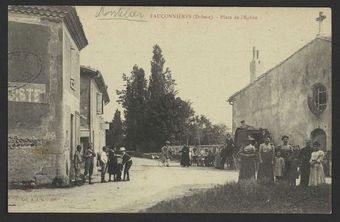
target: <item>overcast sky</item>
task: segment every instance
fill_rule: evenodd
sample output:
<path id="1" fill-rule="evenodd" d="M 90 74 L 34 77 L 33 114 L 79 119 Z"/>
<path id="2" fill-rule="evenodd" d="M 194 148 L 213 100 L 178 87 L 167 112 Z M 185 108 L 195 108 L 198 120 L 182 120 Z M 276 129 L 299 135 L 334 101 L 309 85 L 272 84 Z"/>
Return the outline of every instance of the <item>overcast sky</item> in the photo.
<path id="1" fill-rule="evenodd" d="M 129 11 L 136 11 L 142 14 L 144 22 L 113 19 L 107 20 L 100 20 L 95 16 L 101 7 L 77 6 L 76 8 L 88 40 L 89 45 L 81 51 L 81 64 L 100 70 L 103 74 L 111 101 L 104 109 L 106 122 L 112 120 L 115 109 L 122 110 L 117 101 L 116 89 L 123 89 L 122 73 L 129 74 L 135 64 L 144 69 L 149 80 L 153 45 L 158 44 L 162 49 L 166 61 L 165 66 L 170 68 L 177 84 L 178 96 L 185 100 L 190 100 L 196 113 L 205 115 L 214 123 L 224 123 L 231 127 L 232 115 L 232 106 L 226 102 L 229 96 L 241 89 L 249 83 L 249 63 L 252 58 L 252 46 L 260 50 L 260 58 L 266 71 L 282 61 L 314 38 L 318 32 L 318 24 L 315 20 L 321 10 L 327 17 L 323 22 L 322 30 L 325 35 L 330 36 L 331 30 L 331 9 L 309 8 L 196 8 L 166 7 L 151 8 L 129 7 Z M 150 14 L 170 14 L 168 13 L 187 16 L 183 18 L 150 18 Z M 117 11 L 120 7 L 106 7 L 105 11 Z M 202 15 L 213 19 L 202 18 L 198 19 L 195 15 Z M 242 15 L 252 19 L 241 19 Z M 240 19 L 234 19 L 237 15 Z"/>

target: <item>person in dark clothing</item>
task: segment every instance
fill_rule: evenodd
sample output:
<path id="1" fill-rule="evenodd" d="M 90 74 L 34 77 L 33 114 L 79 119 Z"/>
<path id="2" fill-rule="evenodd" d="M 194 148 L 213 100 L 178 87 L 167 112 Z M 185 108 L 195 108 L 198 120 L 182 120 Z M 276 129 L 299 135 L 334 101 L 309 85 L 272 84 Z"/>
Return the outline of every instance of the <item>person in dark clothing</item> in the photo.
<path id="1" fill-rule="evenodd" d="M 220 152 L 221 161 L 220 165 L 220 169 L 222 169 L 223 171 L 226 162 L 227 154 L 226 146 L 223 146 Z"/>
<path id="2" fill-rule="evenodd" d="M 303 186 L 308 186 L 309 181 L 310 169 L 310 165 L 309 161 L 311 157 L 313 150 L 311 146 L 311 140 L 306 140 L 306 147 L 302 148 L 299 154 L 299 164 L 301 176 L 300 185 Z"/>
<path id="3" fill-rule="evenodd" d="M 207 154 L 206 158 L 205 159 L 205 166 L 207 167 L 211 167 L 215 164 L 213 163 L 214 161 L 214 156 L 212 151 L 210 150 L 206 150 Z"/>
<path id="4" fill-rule="evenodd" d="M 189 167 L 190 165 L 189 149 L 189 147 L 187 146 L 183 146 L 182 150 L 180 152 L 182 153 L 181 158 L 180 165 L 184 167 Z"/>
<path id="5" fill-rule="evenodd" d="M 122 153 L 122 164 L 124 167 L 124 172 L 123 179 L 124 181 L 126 177 L 126 181 L 129 181 L 130 180 L 129 173 L 129 169 L 131 168 L 132 164 L 132 160 L 129 154 L 126 153 L 126 151 L 125 147 L 121 147 L 120 150 Z"/>
<path id="6" fill-rule="evenodd" d="M 115 181 L 120 181 L 122 180 L 121 176 L 122 176 L 123 165 L 122 154 L 120 150 L 116 149 L 115 151 L 115 155 L 117 159 L 117 164 L 115 170 L 116 176 Z"/>
<path id="7" fill-rule="evenodd" d="M 109 180 L 108 180 L 109 182 L 114 181 L 116 180 L 116 176 L 117 172 L 116 173 L 117 165 L 117 156 L 116 158 L 115 153 L 113 149 L 109 149 L 108 154 L 108 166 Z M 112 174 L 113 176 L 113 181 L 111 178 Z"/>
<path id="8" fill-rule="evenodd" d="M 94 158 L 96 155 L 93 149 L 92 148 L 92 144 L 90 143 L 87 148 L 84 155 L 85 161 L 85 168 L 84 177 L 85 179 L 88 174 L 89 176 L 89 184 L 93 184 L 92 179 L 93 170 L 94 166 Z"/>
<path id="9" fill-rule="evenodd" d="M 234 169 L 234 162 L 233 155 L 235 147 L 235 145 L 233 139 L 232 139 L 230 134 L 227 134 L 227 136 L 225 144 L 226 151 L 225 155 L 226 155 L 227 166 L 232 169 Z"/>

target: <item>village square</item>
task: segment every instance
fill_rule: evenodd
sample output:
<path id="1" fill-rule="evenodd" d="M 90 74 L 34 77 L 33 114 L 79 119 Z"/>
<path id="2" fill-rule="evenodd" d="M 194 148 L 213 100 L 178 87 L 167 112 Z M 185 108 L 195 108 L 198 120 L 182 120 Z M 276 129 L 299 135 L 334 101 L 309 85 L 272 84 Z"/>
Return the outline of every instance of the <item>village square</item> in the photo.
<path id="1" fill-rule="evenodd" d="M 321 8 L 291 10 L 287 9 L 257 8 L 195 8 L 121 7 L 12 5 L 8 10 L 8 212 L 26 212 L 149 213 L 331 213 L 332 155 L 332 77 L 331 56 L 332 47 L 330 10 Z M 284 14 L 300 16 L 297 22 L 279 20 Z"/>

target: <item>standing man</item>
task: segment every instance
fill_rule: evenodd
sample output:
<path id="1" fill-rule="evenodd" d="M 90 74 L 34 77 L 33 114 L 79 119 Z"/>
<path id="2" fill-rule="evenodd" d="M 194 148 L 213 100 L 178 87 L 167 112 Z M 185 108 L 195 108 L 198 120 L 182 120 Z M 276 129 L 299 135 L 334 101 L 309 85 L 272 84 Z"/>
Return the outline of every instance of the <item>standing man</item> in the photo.
<path id="1" fill-rule="evenodd" d="M 170 146 L 169 148 L 170 142 L 168 141 L 166 141 L 165 144 L 166 145 L 161 148 L 162 156 L 162 162 L 163 166 L 165 166 L 169 167 L 170 163 L 170 159 L 171 153 Z"/>
<path id="2" fill-rule="evenodd" d="M 240 122 L 241 124 L 240 128 L 245 129 L 249 128 L 249 125 L 246 124 L 245 120 L 243 120 Z"/>
<path id="3" fill-rule="evenodd" d="M 84 180 L 86 180 L 86 176 L 89 175 L 89 184 L 93 184 L 92 179 L 93 170 L 94 166 L 94 158 L 96 155 L 93 149 L 92 148 L 92 143 L 89 143 L 89 144 L 86 150 L 85 151 L 84 157 L 85 159 L 85 167 Z"/>
<path id="4" fill-rule="evenodd" d="M 226 150 L 226 154 L 227 166 L 230 165 L 228 166 L 232 169 L 234 169 L 234 164 L 233 155 L 235 146 L 234 143 L 233 139 L 232 139 L 230 134 L 228 132 L 225 144 Z"/>
<path id="5" fill-rule="evenodd" d="M 129 169 L 131 168 L 132 164 L 132 160 L 129 154 L 126 153 L 126 149 L 125 147 L 121 147 L 120 150 L 122 153 L 122 163 L 124 167 L 123 181 L 124 179 L 124 182 L 126 177 L 126 181 L 129 181 L 130 180 L 129 173 Z"/>
<path id="6" fill-rule="evenodd" d="M 81 168 L 82 159 L 81 152 L 81 146 L 79 145 L 77 145 L 75 154 L 74 155 L 74 161 L 75 177 L 75 185 L 79 186 L 82 185 L 81 182 L 80 174 Z"/>
<path id="7" fill-rule="evenodd" d="M 108 158 L 107 155 L 107 150 L 105 146 L 104 146 L 101 153 L 100 154 L 100 158 L 101 174 L 101 183 L 106 183 L 107 181 L 105 180 L 105 176 L 107 169 Z"/>
<path id="8" fill-rule="evenodd" d="M 301 149 L 299 156 L 299 163 L 301 175 L 300 185 L 303 186 L 308 186 L 309 181 L 310 169 L 310 165 L 309 160 L 311 159 L 311 155 L 313 151 L 312 147 L 311 146 L 311 140 L 307 139 L 309 140 L 306 140 L 306 145 L 305 147 Z"/>

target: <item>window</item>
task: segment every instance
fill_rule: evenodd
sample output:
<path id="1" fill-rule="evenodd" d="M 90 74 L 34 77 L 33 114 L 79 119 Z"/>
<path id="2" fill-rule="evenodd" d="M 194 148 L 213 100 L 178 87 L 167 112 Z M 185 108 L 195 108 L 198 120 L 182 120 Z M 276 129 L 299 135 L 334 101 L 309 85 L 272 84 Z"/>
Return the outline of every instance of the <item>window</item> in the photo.
<path id="1" fill-rule="evenodd" d="M 318 116 L 319 115 L 326 109 L 327 105 L 327 90 L 325 86 L 319 83 L 318 83 L 312 86 L 312 95 L 309 99 L 309 107 L 312 112 L 316 115 Z"/>
<path id="2" fill-rule="evenodd" d="M 103 104 L 102 95 L 101 93 L 97 93 L 97 99 L 96 97 L 97 101 L 96 99 L 97 105 L 97 115 L 99 115 L 103 114 Z"/>
<path id="3" fill-rule="evenodd" d="M 314 103 L 316 107 L 320 112 L 324 111 L 327 105 L 326 102 L 327 102 L 326 93 L 326 88 L 324 86 L 320 85 L 315 89 L 313 93 L 314 95 Z"/>
<path id="4" fill-rule="evenodd" d="M 74 48 L 72 47 L 70 47 L 70 53 L 69 62 L 70 70 L 69 68 L 70 74 L 70 88 L 75 91 L 76 87 L 75 75 L 77 74 L 77 64 L 78 56 Z"/>

